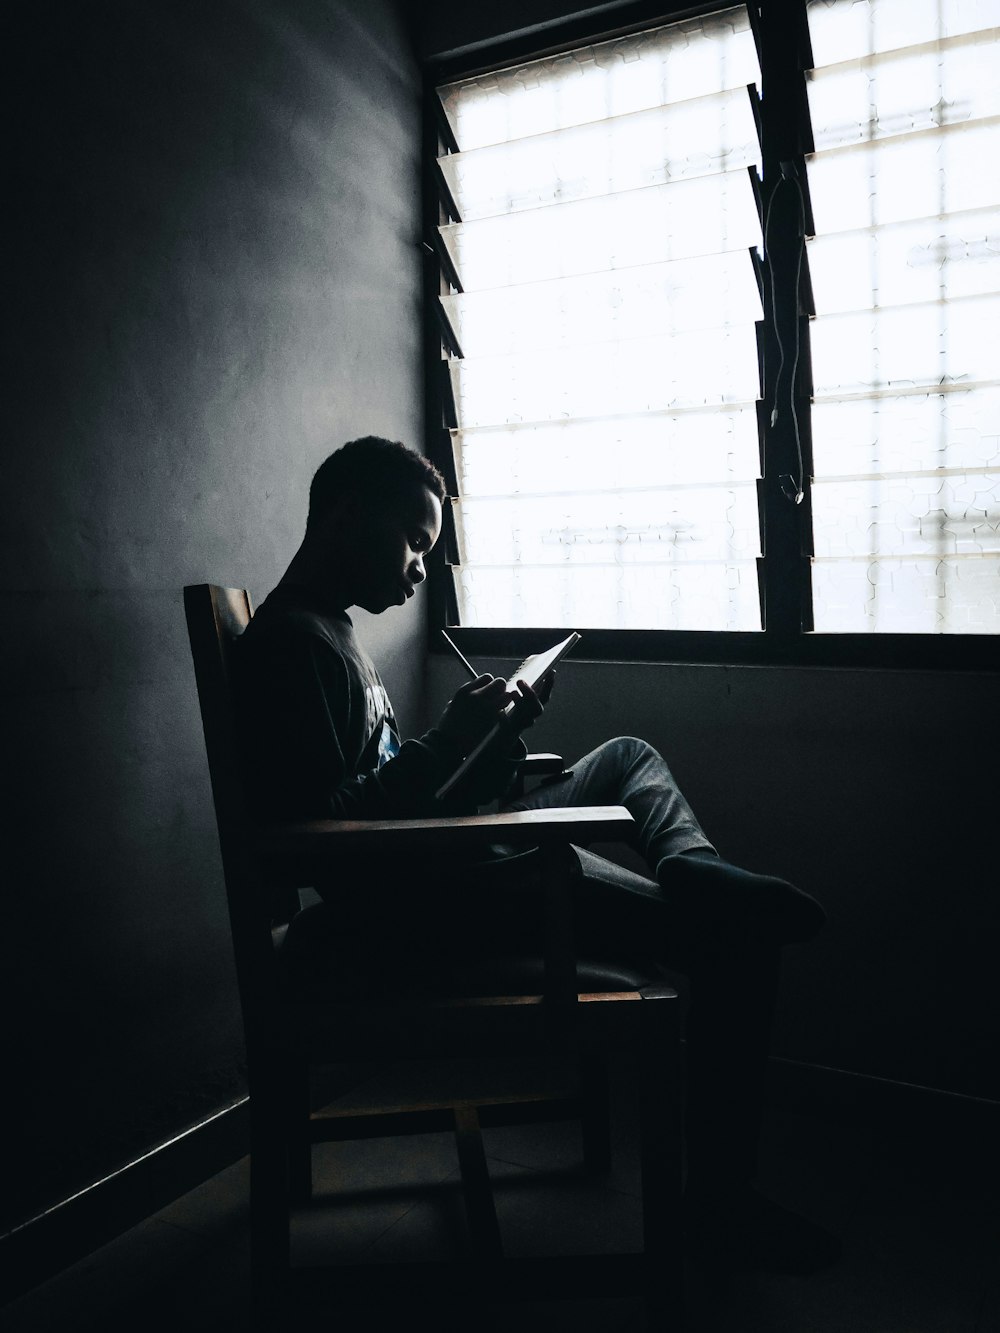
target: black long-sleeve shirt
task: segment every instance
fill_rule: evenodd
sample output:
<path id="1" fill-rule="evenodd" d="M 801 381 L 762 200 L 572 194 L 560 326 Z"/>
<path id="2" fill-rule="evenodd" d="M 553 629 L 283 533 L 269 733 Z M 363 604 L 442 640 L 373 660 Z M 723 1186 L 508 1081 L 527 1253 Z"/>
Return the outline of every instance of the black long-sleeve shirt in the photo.
<path id="1" fill-rule="evenodd" d="M 401 742 L 391 705 L 376 668 L 357 639 L 349 614 L 304 587 L 282 583 L 263 602 L 234 648 L 234 667 L 249 793 L 253 809 L 269 820 L 321 818 L 369 819 L 418 817 L 456 811 L 435 801 L 434 793 L 463 758 L 459 747 L 436 727 L 418 738 Z M 510 762 L 497 768 L 486 799 L 501 792 L 513 772 Z"/>

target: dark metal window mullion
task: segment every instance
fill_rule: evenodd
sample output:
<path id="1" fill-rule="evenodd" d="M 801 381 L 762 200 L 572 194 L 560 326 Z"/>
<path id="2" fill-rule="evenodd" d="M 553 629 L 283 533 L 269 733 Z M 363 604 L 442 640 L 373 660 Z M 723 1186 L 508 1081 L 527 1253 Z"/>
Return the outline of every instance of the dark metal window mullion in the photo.
<path id="1" fill-rule="evenodd" d="M 775 641 L 792 641 L 812 628 L 810 565 L 811 537 L 808 333 L 801 293 L 809 290 L 799 218 L 800 202 L 787 182 L 788 163 L 804 182 L 803 153 L 810 141 L 802 62 L 809 57 L 804 0 L 786 5 L 761 7 L 758 20 L 762 73 L 761 130 L 764 169 L 762 199 L 767 228 L 766 271 L 762 357 L 764 410 L 759 414 L 763 476 L 758 491 L 762 527 L 761 596 L 765 634 Z M 789 379 L 788 351 L 798 338 L 799 359 L 795 379 Z M 782 368 L 779 333 L 787 352 Z"/>
<path id="2" fill-rule="evenodd" d="M 425 309 L 424 330 L 424 359 L 425 451 L 442 473 L 450 496 L 458 497 L 458 475 L 453 449 L 452 429 L 457 425 L 448 364 L 442 353 L 446 344 L 453 355 L 461 356 L 460 345 L 439 297 L 447 289 L 461 290 L 461 284 L 438 230 L 444 222 L 462 220 L 436 160 L 442 151 L 457 151 L 458 146 L 439 100 L 433 78 L 429 75 L 424 79 L 423 132 L 422 213 L 424 268 L 423 297 Z M 431 625 L 456 625 L 459 619 L 455 568 L 461 563 L 452 502 L 448 502 L 443 517 L 443 537 L 430 556 L 438 576 L 429 580 Z"/>

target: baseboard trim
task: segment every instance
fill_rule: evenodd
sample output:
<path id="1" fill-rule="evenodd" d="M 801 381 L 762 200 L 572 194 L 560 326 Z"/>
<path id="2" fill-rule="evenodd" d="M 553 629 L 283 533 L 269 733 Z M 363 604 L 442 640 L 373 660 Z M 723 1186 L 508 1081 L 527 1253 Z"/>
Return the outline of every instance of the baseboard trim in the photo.
<path id="1" fill-rule="evenodd" d="M 11 1230 L 0 1239 L 0 1303 L 8 1303 L 110 1241 L 248 1153 L 249 1147 L 248 1099 L 244 1096 L 74 1195 Z"/>
<path id="2" fill-rule="evenodd" d="M 957 1130 L 970 1134 L 986 1133 L 1000 1142 L 1000 1101 L 993 1100 L 780 1057 L 771 1056 L 769 1063 L 768 1091 L 770 1106 L 840 1122 L 848 1121 L 875 1126 L 885 1125 L 920 1132 L 933 1128 L 940 1131 Z"/>

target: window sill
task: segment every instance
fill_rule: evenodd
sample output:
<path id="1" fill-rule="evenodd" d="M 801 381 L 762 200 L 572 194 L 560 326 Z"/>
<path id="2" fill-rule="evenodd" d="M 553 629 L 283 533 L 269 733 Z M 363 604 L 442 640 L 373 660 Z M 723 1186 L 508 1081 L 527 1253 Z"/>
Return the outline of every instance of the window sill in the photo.
<path id="1" fill-rule="evenodd" d="M 644 630 L 581 629 L 582 641 L 575 655 L 587 660 L 661 663 L 860 668 L 896 670 L 1000 671 L 1000 635 L 810 634 L 788 637 L 765 633 Z M 468 656 L 522 657 L 550 646 L 572 627 L 559 626 L 549 629 L 448 627 L 448 632 Z M 449 651 L 432 631 L 429 648 L 435 653 Z"/>

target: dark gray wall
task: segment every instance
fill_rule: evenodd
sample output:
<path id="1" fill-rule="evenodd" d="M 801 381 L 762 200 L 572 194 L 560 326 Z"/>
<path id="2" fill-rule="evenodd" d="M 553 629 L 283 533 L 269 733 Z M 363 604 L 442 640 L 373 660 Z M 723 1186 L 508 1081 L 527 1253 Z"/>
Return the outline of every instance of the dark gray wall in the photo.
<path id="1" fill-rule="evenodd" d="M 788 950 L 773 1047 L 778 1055 L 885 1078 L 1000 1100 L 1000 1009 L 995 998 L 995 953 L 1000 923 L 996 871 L 997 777 L 993 724 L 998 678 L 988 675 L 571 662 L 562 665 L 549 711 L 528 737 L 530 748 L 557 750 L 570 760 L 615 734 L 638 734 L 660 749 L 719 851 L 738 863 L 784 875 L 819 896 L 831 918 L 818 940 Z M 430 675 L 430 708 L 438 708 L 460 683 L 458 668 L 447 658 L 435 658 Z M 500 673 L 512 662 L 484 663 Z"/>
<path id="2" fill-rule="evenodd" d="M 5 978 L 15 995 L 14 1063 L 3 1070 L 20 1137 L 5 1134 L 5 1222 L 56 1201 L 241 1092 L 241 1042 L 219 860 L 181 602 L 182 584 L 208 580 L 248 585 L 259 600 L 279 575 L 301 536 L 309 476 L 330 447 L 364 432 L 420 441 L 418 198 L 419 80 L 401 8 L 391 0 L 91 0 L 7 8 L 7 178 L 15 240 L 5 253 L 14 344 L 7 399 L 0 571 L 6 808 L 15 870 L 8 880 Z M 423 626 L 419 606 L 366 625 L 405 722 L 416 705 Z"/>

